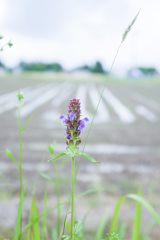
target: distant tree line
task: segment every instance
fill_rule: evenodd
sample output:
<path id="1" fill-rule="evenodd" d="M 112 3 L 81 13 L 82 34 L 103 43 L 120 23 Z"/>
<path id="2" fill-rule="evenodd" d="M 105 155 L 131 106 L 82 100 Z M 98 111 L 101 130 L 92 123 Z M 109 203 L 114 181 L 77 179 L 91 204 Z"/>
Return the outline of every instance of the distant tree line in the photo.
<path id="1" fill-rule="evenodd" d="M 108 70 L 104 70 L 104 68 L 101 62 L 99 61 L 98 61 L 93 65 L 84 65 L 76 68 L 70 71 L 64 70 L 64 69 L 60 63 L 50 63 L 36 62 L 28 63 L 24 62 L 20 62 L 19 66 L 18 67 L 20 71 L 38 71 L 42 72 L 46 71 L 51 72 L 73 72 L 82 71 L 90 73 L 97 73 L 104 74 L 108 74 Z M 134 67 L 136 68 L 131 68 L 128 72 L 128 76 L 135 78 L 139 78 L 144 76 L 154 76 L 158 74 L 158 72 L 156 68 L 152 67 Z M 17 69 L 17 68 L 12 69 L 10 68 L 6 68 L 4 64 L 0 62 L 0 69 L 7 70 L 5 71 L 11 72 Z"/>
<path id="2" fill-rule="evenodd" d="M 25 71 L 50 71 L 59 72 L 63 71 L 63 70 L 62 66 L 58 63 L 48 63 L 50 64 L 38 62 L 36 63 L 31 63 L 21 62 L 19 65 L 22 70 Z"/>

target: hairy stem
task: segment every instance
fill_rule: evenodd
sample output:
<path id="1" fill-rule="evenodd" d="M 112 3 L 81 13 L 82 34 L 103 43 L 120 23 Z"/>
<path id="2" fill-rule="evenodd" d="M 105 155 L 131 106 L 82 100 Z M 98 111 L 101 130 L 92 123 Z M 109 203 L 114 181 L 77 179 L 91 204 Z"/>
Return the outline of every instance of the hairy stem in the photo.
<path id="1" fill-rule="evenodd" d="M 75 163 L 75 157 L 72 157 L 72 167 L 71 182 L 71 239 L 73 239 L 73 234 L 74 220 L 74 177 Z"/>
<path id="2" fill-rule="evenodd" d="M 19 154 L 19 169 L 20 185 L 20 198 L 23 190 L 22 175 L 22 143 L 21 128 L 20 113 L 20 104 L 18 107 L 18 122 L 19 138 L 19 143 L 20 147 Z M 21 216 L 20 229 L 20 233 L 19 240 L 21 240 L 22 230 L 22 214 Z"/>

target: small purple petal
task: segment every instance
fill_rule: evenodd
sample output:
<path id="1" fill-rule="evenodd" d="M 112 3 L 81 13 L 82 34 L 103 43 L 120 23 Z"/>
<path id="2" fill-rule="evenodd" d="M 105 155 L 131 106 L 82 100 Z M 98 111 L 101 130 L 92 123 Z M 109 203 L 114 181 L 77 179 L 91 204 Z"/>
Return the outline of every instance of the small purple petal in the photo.
<path id="1" fill-rule="evenodd" d="M 84 127 L 85 129 L 85 124 L 84 123 L 82 124 L 77 128 L 78 130 L 79 131 L 83 129 Z"/>
<path id="2" fill-rule="evenodd" d="M 89 121 L 89 120 L 86 116 L 83 120 L 87 122 Z"/>
<path id="3" fill-rule="evenodd" d="M 66 118 L 62 115 L 58 118 L 61 119 Z"/>
<path id="4" fill-rule="evenodd" d="M 69 113 L 69 118 L 70 116 L 71 121 L 75 119 L 76 117 L 73 111 Z"/>
<path id="5" fill-rule="evenodd" d="M 64 117 L 63 122 L 62 120 L 63 125 L 66 124 L 68 124 L 68 120 Z"/>
<path id="6" fill-rule="evenodd" d="M 69 141 L 71 135 L 69 134 L 66 135 L 66 136 Z"/>

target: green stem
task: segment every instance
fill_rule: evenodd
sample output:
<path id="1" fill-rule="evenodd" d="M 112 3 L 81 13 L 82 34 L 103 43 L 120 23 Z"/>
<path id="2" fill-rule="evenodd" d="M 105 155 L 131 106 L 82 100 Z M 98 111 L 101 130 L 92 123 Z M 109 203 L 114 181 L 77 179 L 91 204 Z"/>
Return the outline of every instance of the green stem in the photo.
<path id="1" fill-rule="evenodd" d="M 74 177 L 75 163 L 75 158 L 73 155 L 72 160 L 72 168 L 71 183 L 71 239 L 73 239 L 73 234 L 74 220 Z"/>
<path id="2" fill-rule="evenodd" d="M 22 143 L 21 128 L 20 113 L 20 104 L 18 107 L 18 121 L 19 137 L 19 142 L 20 146 L 19 155 L 19 169 L 20 185 L 20 196 L 21 196 L 23 188 L 22 179 Z M 21 215 L 20 230 L 19 240 L 21 240 L 22 228 L 22 215 Z"/>
<path id="3" fill-rule="evenodd" d="M 60 205 L 60 193 L 59 184 L 58 173 L 56 163 L 56 161 L 53 162 L 53 163 L 55 175 L 56 190 L 57 192 L 57 205 Z M 61 219 L 60 212 L 60 207 L 58 207 L 57 223 L 57 227 L 58 237 L 60 233 L 60 219 L 61 221 L 60 217 Z"/>

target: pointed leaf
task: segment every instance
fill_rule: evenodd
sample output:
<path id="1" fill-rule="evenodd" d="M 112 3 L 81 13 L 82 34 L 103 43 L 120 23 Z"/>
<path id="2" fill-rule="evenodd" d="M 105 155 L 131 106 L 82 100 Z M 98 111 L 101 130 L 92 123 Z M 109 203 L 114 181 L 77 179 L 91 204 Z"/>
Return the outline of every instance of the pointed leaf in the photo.
<path id="1" fill-rule="evenodd" d="M 36 222 L 30 225 L 30 231 L 28 231 L 27 238 L 27 240 L 38 240 L 42 239 L 40 237 L 40 232 L 39 221 L 37 220 Z M 32 201 L 30 213 L 29 220 L 29 224 L 35 221 L 35 219 L 39 218 L 38 217 L 37 209 L 36 204 L 34 198 L 35 197 L 32 197 Z M 30 236 L 31 234 L 31 238 Z"/>
<path id="2" fill-rule="evenodd" d="M 46 239 L 45 238 L 46 228 L 46 218 L 47 214 L 46 216 L 47 208 L 47 191 L 45 191 L 44 204 L 44 216 L 43 221 L 42 234 L 42 240 Z"/>
<path id="3" fill-rule="evenodd" d="M 80 231 L 82 227 L 82 222 L 80 220 L 79 222 L 75 224 L 75 226 L 73 230 L 73 234 L 75 235 L 78 234 L 79 230 Z"/>
<path id="4" fill-rule="evenodd" d="M 52 240 L 57 240 L 58 239 L 58 235 L 57 230 L 58 229 L 54 228 L 52 230 Z"/>
<path id="5" fill-rule="evenodd" d="M 108 215 L 108 211 L 105 211 L 100 223 L 96 232 L 96 240 L 101 239 L 103 236 L 104 229 L 107 221 Z"/>
<path id="6" fill-rule="evenodd" d="M 42 172 L 39 172 L 40 175 L 44 178 L 48 180 L 54 184 L 53 180 L 46 174 Z"/>
<path id="7" fill-rule="evenodd" d="M 99 162 L 98 162 L 89 155 L 85 153 L 80 153 L 82 152 L 74 154 L 76 155 L 80 155 L 86 158 L 92 162 L 95 163 L 101 163 Z"/>
<path id="8" fill-rule="evenodd" d="M 66 222 L 66 227 L 69 233 L 70 235 L 71 233 L 71 227 L 70 222 Z"/>
<path id="9" fill-rule="evenodd" d="M 68 155 L 68 153 L 60 153 L 60 154 L 55 157 L 55 158 L 48 160 L 48 162 L 55 161 L 55 160 L 60 158 L 66 155 Z"/>
<path id="10" fill-rule="evenodd" d="M 23 132 L 31 121 L 32 119 L 32 115 L 26 124 L 25 124 L 24 128 L 19 131 Z"/>
<path id="11" fill-rule="evenodd" d="M 22 213 L 23 203 L 23 196 L 24 194 L 22 189 L 22 193 L 21 193 L 19 206 L 17 219 L 16 228 L 15 236 L 15 240 L 18 240 L 19 238 L 19 232 L 21 220 Z"/>
<path id="12" fill-rule="evenodd" d="M 140 238 L 140 233 L 141 217 L 141 203 L 137 202 L 136 204 L 136 208 L 134 221 L 132 235 L 132 240 L 139 240 Z M 138 194 L 141 195 L 141 193 Z"/>
<path id="13" fill-rule="evenodd" d="M 19 167 L 19 165 L 14 157 L 9 149 L 6 149 L 6 155 L 13 160 L 18 167 Z"/>
<path id="14" fill-rule="evenodd" d="M 64 238 L 64 240 L 68 240 L 72 237 L 67 235 L 62 235 L 62 238 Z"/>

